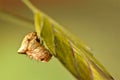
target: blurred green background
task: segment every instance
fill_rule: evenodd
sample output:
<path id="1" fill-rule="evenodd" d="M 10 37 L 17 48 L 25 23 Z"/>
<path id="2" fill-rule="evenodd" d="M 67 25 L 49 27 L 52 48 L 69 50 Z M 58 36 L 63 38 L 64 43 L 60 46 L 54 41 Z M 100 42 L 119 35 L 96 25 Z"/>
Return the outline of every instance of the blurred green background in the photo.
<path id="1" fill-rule="evenodd" d="M 54 19 L 61 24 L 67 29 L 68 29 L 73 33 L 82 39 L 82 41 L 92 48 L 92 51 L 94 55 L 106 68 L 110 73 L 116 80 L 120 80 L 120 49 L 119 50 L 120 44 L 120 1 L 118 0 L 65 0 L 48 0 L 50 1 L 44 0 L 31 0 L 36 6 Z M 58 60 L 53 57 L 50 61 L 51 62 L 45 63 L 39 62 L 32 60 L 25 56 L 17 54 L 17 51 L 24 36 L 25 35 L 29 32 L 34 31 L 33 22 L 33 17 L 32 12 L 20 1 L 22 0 L 0 0 L 0 80 L 53 80 L 75 80 L 75 78 L 62 66 Z"/>

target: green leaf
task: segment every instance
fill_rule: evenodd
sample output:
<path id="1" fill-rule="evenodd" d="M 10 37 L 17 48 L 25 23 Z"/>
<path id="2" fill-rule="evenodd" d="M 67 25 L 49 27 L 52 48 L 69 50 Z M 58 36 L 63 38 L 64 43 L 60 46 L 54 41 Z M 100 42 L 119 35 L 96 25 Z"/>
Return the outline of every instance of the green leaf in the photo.
<path id="1" fill-rule="evenodd" d="M 44 43 L 45 42 L 46 45 L 51 52 L 55 57 L 56 53 L 54 49 L 54 36 L 53 29 L 53 25 L 51 25 L 51 24 L 45 17 L 44 20 L 43 26 L 41 31 L 41 35 L 40 35 L 42 38 Z M 46 37 L 46 35 L 47 35 L 47 36 Z M 48 38 L 48 36 L 49 36 L 49 37 Z"/>
<path id="2" fill-rule="evenodd" d="M 57 23 L 52 19 L 39 10 L 36 9 L 28 0 L 24 0 L 24 2 L 33 12 L 35 16 L 35 28 L 38 35 L 43 42 L 46 48 L 48 48 L 52 55 L 53 55 L 69 70 L 77 79 L 78 80 L 115 80 L 112 77 L 106 70 L 95 58 L 91 53 L 91 52 L 87 46 L 83 43 L 76 37 Z"/>

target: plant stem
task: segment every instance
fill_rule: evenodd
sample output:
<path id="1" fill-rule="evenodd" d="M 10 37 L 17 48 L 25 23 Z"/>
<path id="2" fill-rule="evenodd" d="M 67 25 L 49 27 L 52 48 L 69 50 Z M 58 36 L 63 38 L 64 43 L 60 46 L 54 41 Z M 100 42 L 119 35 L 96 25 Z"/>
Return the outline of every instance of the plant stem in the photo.
<path id="1" fill-rule="evenodd" d="M 34 6 L 33 5 L 29 0 L 22 0 L 29 8 L 30 9 L 31 9 L 33 13 L 38 13 L 40 11 Z"/>
<path id="2" fill-rule="evenodd" d="M 34 21 L 35 31 L 36 31 L 38 36 L 41 37 L 39 36 L 41 28 L 40 30 L 41 23 L 40 25 L 41 20 L 37 17 L 40 17 L 39 10 L 28 0 L 22 0 L 29 8 L 30 9 L 31 9 L 34 15 Z"/>

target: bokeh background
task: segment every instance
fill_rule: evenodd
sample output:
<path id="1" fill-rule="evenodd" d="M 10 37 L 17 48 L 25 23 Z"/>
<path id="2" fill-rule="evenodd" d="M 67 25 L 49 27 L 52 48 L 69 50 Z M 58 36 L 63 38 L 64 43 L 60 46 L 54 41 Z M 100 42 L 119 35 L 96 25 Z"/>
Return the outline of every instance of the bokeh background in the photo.
<path id="1" fill-rule="evenodd" d="M 85 43 L 91 47 L 94 55 L 106 68 L 110 73 L 116 80 L 120 80 L 120 27 L 120 1 L 118 0 L 31 0 L 36 7 L 37 7 L 50 16 L 66 28 L 79 37 Z M 33 15 L 31 11 L 20 1 L 22 0 L 0 0 L 0 80 L 75 80 L 75 79 L 61 64 L 58 60 L 53 57 L 51 61 L 47 63 L 38 62 L 33 60 L 32 60 L 25 56 L 17 54 L 17 51 L 19 47 L 23 37 L 29 32 L 34 31 L 33 20 Z"/>

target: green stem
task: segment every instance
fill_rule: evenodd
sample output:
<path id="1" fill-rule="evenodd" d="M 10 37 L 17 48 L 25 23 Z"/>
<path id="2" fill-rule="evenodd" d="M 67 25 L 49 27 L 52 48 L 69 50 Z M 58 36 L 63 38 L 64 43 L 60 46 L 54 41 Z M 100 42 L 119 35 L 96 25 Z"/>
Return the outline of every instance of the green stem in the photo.
<path id="1" fill-rule="evenodd" d="M 34 21 L 35 31 L 36 31 L 38 36 L 40 37 L 39 34 L 40 36 L 40 32 L 41 28 L 40 30 L 41 22 L 40 24 L 41 20 L 39 19 L 40 15 L 39 10 L 28 0 L 22 0 L 29 8 L 30 9 L 31 9 L 34 14 Z"/>
<path id="2" fill-rule="evenodd" d="M 39 13 L 40 16 L 43 16 L 47 18 L 52 22 L 50 23 L 54 23 L 56 25 L 62 26 L 60 25 L 54 20 L 50 17 L 42 12 L 42 11 L 37 9 L 30 1 L 31 0 L 21 0 L 29 7 L 30 11 L 31 9 L 34 14 Z M 60 29 L 65 30 L 61 27 L 58 28 L 62 28 Z"/>
<path id="3" fill-rule="evenodd" d="M 34 6 L 33 5 L 29 0 L 22 0 L 29 8 L 30 9 L 31 9 L 33 13 L 38 13 L 40 11 Z"/>

